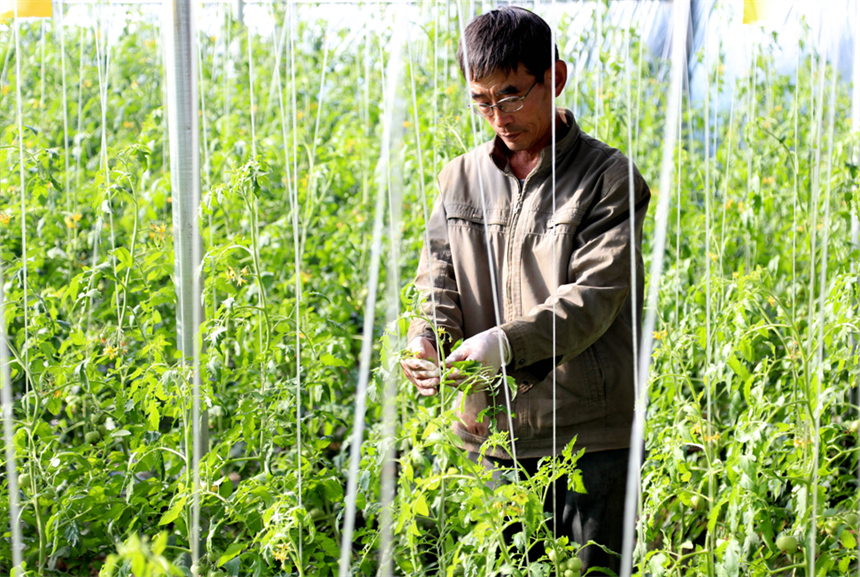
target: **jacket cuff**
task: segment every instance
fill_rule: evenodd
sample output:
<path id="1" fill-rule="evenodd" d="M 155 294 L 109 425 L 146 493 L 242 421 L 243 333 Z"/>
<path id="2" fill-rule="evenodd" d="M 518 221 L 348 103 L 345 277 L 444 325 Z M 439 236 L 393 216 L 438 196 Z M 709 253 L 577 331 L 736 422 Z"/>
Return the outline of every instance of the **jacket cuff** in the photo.
<path id="1" fill-rule="evenodd" d="M 527 323 L 519 320 L 515 320 L 504 324 L 500 327 L 506 336 L 511 348 L 511 364 L 515 370 L 521 369 L 534 363 L 539 360 L 539 355 L 536 350 L 532 350 L 531 326 Z"/>
<path id="2" fill-rule="evenodd" d="M 563 355 L 558 355 L 554 357 L 540 358 L 540 352 L 530 346 L 534 341 L 530 334 L 531 328 L 528 323 L 520 321 L 513 321 L 504 324 L 500 327 L 505 335 L 511 348 L 511 359 L 507 367 L 507 373 L 517 381 L 519 393 L 525 392 L 546 378 L 551 373 L 554 363 L 558 364 L 562 361 Z"/>

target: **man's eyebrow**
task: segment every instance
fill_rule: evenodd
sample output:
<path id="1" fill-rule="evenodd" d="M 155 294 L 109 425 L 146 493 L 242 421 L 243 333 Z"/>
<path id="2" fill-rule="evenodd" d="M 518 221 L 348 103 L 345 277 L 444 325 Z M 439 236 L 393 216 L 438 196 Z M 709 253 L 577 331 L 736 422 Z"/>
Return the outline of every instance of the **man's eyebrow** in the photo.
<path id="1" fill-rule="evenodd" d="M 513 85 L 509 85 L 496 92 L 499 95 L 508 95 L 517 94 L 521 90 Z"/>
<path id="2" fill-rule="evenodd" d="M 514 95 L 520 92 L 519 88 L 513 85 L 508 85 L 503 88 L 495 92 L 498 95 L 504 96 L 509 95 Z M 471 98 L 474 100 L 484 96 L 481 94 L 471 93 Z"/>

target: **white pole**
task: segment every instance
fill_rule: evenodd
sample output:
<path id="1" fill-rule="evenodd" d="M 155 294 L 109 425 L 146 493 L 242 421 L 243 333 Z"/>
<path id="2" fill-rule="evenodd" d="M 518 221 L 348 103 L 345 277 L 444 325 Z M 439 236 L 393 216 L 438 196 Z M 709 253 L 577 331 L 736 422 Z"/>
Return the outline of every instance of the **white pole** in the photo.
<path id="1" fill-rule="evenodd" d="M 176 289 L 179 304 L 177 317 L 178 347 L 184 354 L 183 363 L 192 362 L 193 396 L 192 418 L 193 440 L 193 518 L 190 539 L 193 567 L 198 567 L 200 538 L 199 483 L 199 464 L 203 451 L 208 445 L 208 429 L 206 415 L 200 410 L 200 387 L 198 334 L 202 316 L 200 293 L 200 267 L 202 244 L 197 218 L 200 195 L 200 165 L 196 43 L 194 4 L 189 0 L 164 0 L 163 22 L 168 106 L 168 121 L 171 177 Z"/>
<path id="2" fill-rule="evenodd" d="M 377 194 L 375 204 L 374 222 L 364 322 L 363 339 L 360 357 L 359 379 L 356 395 L 353 431 L 350 440 L 350 455 L 345 509 L 342 533 L 339 577 L 346 577 L 350 574 L 352 543 L 356 508 L 357 482 L 365 420 L 367 386 L 369 381 L 378 284 L 384 220 L 387 196 L 389 150 L 392 142 L 395 104 L 394 98 L 401 79 L 402 68 L 401 53 L 405 30 L 402 11 L 397 11 L 393 37 L 390 46 L 388 69 L 386 77 L 388 83 L 384 93 L 386 99 L 381 152 L 377 175 Z"/>
<path id="3" fill-rule="evenodd" d="M 680 102 L 680 90 L 686 59 L 686 32 L 689 16 L 690 0 L 676 0 L 673 9 L 672 64 L 659 184 L 660 194 L 654 229 L 656 233 L 653 243 L 647 300 L 647 310 L 639 350 L 638 382 L 641 389 L 637 396 L 631 440 L 625 503 L 621 576 L 630 577 L 632 571 L 634 530 L 636 502 L 640 488 L 640 470 L 643 448 L 645 418 L 648 399 L 648 384 L 658 297 L 660 289 L 671 195 L 669 194 L 675 142 L 676 123 Z"/>

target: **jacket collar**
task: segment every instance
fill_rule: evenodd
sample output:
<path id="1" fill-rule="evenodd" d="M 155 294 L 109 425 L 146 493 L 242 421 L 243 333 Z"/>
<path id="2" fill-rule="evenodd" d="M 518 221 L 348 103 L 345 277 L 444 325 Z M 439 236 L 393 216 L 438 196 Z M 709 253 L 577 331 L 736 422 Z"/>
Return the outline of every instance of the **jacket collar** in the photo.
<path id="1" fill-rule="evenodd" d="M 581 135 L 581 130 L 577 123 L 573 114 L 570 110 L 559 107 L 558 109 L 562 114 L 568 128 L 566 132 L 560 135 L 557 130 L 555 149 L 556 164 L 574 147 Z M 490 142 L 489 155 L 494 165 L 503 172 L 510 172 L 508 153 L 508 149 L 502 140 L 497 136 Z M 552 166 L 552 160 L 551 156 L 552 146 L 548 145 L 541 150 L 539 163 L 529 176 L 538 177 L 551 172 Z"/>

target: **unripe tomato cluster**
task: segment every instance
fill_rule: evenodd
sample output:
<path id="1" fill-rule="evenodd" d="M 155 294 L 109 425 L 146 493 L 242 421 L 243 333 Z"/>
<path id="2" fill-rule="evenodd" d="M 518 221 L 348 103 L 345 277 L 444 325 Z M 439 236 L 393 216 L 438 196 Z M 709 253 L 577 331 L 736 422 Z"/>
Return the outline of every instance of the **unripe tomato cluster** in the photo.
<path id="1" fill-rule="evenodd" d="M 558 554 L 556 548 L 550 548 L 547 552 L 547 556 L 551 562 L 556 563 L 561 573 L 562 577 L 580 577 L 581 575 L 582 562 L 578 557 L 573 556 L 565 560 L 563 556 Z"/>

